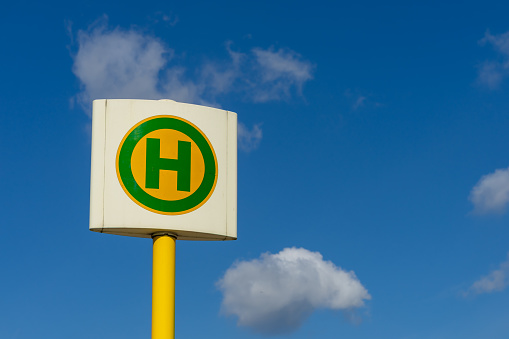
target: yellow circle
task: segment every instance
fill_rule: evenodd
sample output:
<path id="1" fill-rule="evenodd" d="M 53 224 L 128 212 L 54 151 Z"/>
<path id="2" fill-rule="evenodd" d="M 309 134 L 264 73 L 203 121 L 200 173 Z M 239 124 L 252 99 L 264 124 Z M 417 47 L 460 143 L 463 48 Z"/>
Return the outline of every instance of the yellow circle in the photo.
<path id="1" fill-rule="evenodd" d="M 172 215 L 184 214 L 195 210 L 202 206 L 211 196 L 216 186 L 218 174 L 218 168 L 216 155 L 211 143 L 203 132 L 195 125 L 181 117 L 166 115 L 160 115 L 147 118 L 137 123 L 126 133 L 119 146 L 116 158 L 116 170 L 119 181 L 126 194 L 137 204 L 146 209 L 159 214 Z M 187 191 L 177 190 L 177 173 L 172 170 L 161 170 L 159 174 L 159 188 L 146 188 L 147 158 L 147 139 L 158 139 L 160 146 L 160 159 L 178 159 L 178 149 L 179 141 L 190 144 L 191 163 L 190 180 L 190 189 Z M 164 121 L 162 126 L 156 127 L 152 126 L 145 128 L 145 124 L 152 120 Z M 153 201 L 149 204 L 142 202 L 140 197 L 146 201 L 147 197 L 154 198 L 159 205 L 153 208 Z M 165 127 L 168 121 L 181 121 L 179 127 Z M 182 202 L 187 200 L 187 207 L 181 209 Z M 131 146 L 125 147 L 125 142 L 129 142 Z M 124 148 L 126 156 L 122 156 Z M 128 158 L 127 163 L 121 161 Z M 177 203 L 181 205 L 168 205 Z M 125 182 L 129 183 L 128 188 Z"/>
<path id="2" fill-rule="evenodd" d="M 142 138 L 135 147 L 131 159 L 131 167 L 134 178 L 140 187 L 146 192 L 152 196 L 164 200 L 180 200 L 189 196 L 197 190 L 203 179 L 205 171 L 205 166 L 201 152 L 195 142 L 188 136 L 179 131 L 167 129 L 161 129 L 149 133 Z M 178 141 L 186 141 L 191 143 L 191 180 L 189 192 L 177 190 L 177 171 L 160 171 L 160 175 L 159 188 L 145 188 L 146 174 L 146 146 L 147 138 L 154 138 L 160 140 L 161 158 L 174 159 L 178 159 Z"/>

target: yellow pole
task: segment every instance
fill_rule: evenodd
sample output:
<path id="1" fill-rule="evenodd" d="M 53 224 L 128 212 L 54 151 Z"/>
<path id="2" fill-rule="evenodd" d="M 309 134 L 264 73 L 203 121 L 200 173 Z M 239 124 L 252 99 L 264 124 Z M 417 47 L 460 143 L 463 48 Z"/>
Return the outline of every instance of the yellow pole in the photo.
<path id="1" fill-rule="evenodd" d="M 152 297 L 152 339 L 174 339 L 175 325 L 175 247 L 176 239 L 172 235 L 166 234 L 155 234 L 153 237 L 153 274 Z"/>

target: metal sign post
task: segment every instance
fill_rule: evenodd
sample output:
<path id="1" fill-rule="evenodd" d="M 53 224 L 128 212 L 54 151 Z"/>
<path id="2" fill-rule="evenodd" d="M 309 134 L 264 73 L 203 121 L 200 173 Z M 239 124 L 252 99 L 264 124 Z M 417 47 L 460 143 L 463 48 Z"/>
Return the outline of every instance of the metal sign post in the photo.
<path id="1" fill-rule="evenodd" d="M 175 253 L 176 238 L 172 235 L 165 233 L 158 233 L 153 236 L 153 270 L 152 293 L 152 339 L 173 339 L 175 330 Z"/>

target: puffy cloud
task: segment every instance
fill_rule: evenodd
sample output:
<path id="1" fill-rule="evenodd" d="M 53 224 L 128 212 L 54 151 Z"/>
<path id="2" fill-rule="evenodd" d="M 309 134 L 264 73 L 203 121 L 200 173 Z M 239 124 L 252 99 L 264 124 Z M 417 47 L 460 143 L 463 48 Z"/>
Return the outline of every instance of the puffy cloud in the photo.
<path id="1" fill-rule="evenodd" d="M 210 105 L 215 104 L 206 98 L 213 98 L 208 92 L 221 92 L 225 90 L 224 85 L 219 89 L 207 79 L 214 77 L 221 77 L 221 72 L 209 67 L 207 78 L 199 77 L 195 80 L 186 78 L 186 68 L 175 65 L 170 67 L 169 63 L 175 52 L 157 38 L 136 30 L 109 29 L 103 20 L 87 31 L 79 31 L 77 39 L 78 49 L 74 57 L 73 72 L 82 83 L 82 92 L 77 96 L 87 110 L 92 100 L 100 98 L 125 98 L 154 99 L 169 98 L 179 101 Z"/>
<path id="2" fill-rule="evenodd" d="M 487 275 L 480 278 L 480 279 L 473 283 L 469 290 L 470 294 L 477 294 L 490 293 L 504 290 L 509 284 L 509 253 L 507 260 L 501 263 L 499 269 L 494 270 Z"/>
<path id="3" fill-rule="evenodd" d="M 483 176 L 473 188 L 469 197 L 474 206 L 474 212 L 482 214 L 493 213 L 503 213 L 509 200 L 509 168 L 507 169 L 498 169 L 493 173 Z"/>
<path id="4" fill-rule="evenodd" d="M 295 331 L 312 312 L 317 309 L 350 310 L 364 306 L 364 301 L 372 298 L 360 282 L 353 271 L 346 271 L 336 266 L 331 261 L 324 261 L 322 255 L 317 252 L 312 252 L 302 248 L 287 248 L 276 254 L 265 253 L 258 259 L 236 262 L 226 272 L 224 277 L 216 284 L 223 294 L 222 311 L 226 314 L 238 316 L 238 325 L 248 327 L 257 332 L 268 335 L 284 334 Z"/>
<path id="5" fill-rule="evenodd" d="M 486 61 L 480 65 L 478 77 L 478 82 L 492 89 L 497 88 L 505 77 L 509 74 L 509 32 L 498 35 L 492 35 L 488 30 L 485 34 L 484 38 L 479 41 L 480 45 L 490 44 L 497 52 L 501 54 L 503 61 Z"/>
<path id="6" fill-rule="evenodd" d="M 78 40 L 79 48 L 74 58 L 73 72 L 82 83 L 83 89 L 80 98 L 83 102 L 89 102 L 94 99 L 101 98 L 142 98 L 153 99 L 162 98 L 163 94 L 158 90 L 158 78 L 162 69 L 167 63 L 173 52 L 157 39 L 132 30 L 124 31 L 117 29 L 109 31 L 103 24 L 88 32 L 78 31 Z"/>
<path id="7" fill-rule="evenodd" d="M 238 145 L 240 149 L 246 152 L 249 152 L 259 147 L 263 134 L 260 124 L 255 124 L 251 130 L 246 127 L 243 123 L 239 122 L 238 125 Z"/>

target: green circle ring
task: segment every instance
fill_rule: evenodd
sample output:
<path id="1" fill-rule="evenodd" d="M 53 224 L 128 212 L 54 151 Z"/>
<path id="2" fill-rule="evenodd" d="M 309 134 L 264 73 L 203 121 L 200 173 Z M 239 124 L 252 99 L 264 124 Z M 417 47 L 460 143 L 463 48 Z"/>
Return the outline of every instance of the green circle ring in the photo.
<path id="1" fill-rule="evenodd" d="M 217 165 L 214 151 L 210 143 L 203 133 L 195 126 L 191 123 L 183 119 L 172 116 L 155 116 L 147 119 L 141 122 L 128 133 L 121 144 L 117 154 L 117 174 L 124 189 L 133 200 L 141 206 L 157 213 L 166 214 L 183 214 L 196 209 L 208 200 L 215 187 L 217 176 Z M 131 167 L 131 158 L 135 147 L 142 138 L 149 133 L 161 129 L 169 129 L 181 132 L 189 137 L 196 143 L 202 154 L 205 166 L 204 176 L 200 185 L 196 191 L 187 197 L 180 200 L 165 200 L 154 197 L 143 190 L 136 181 L 133 175 Z"/>

